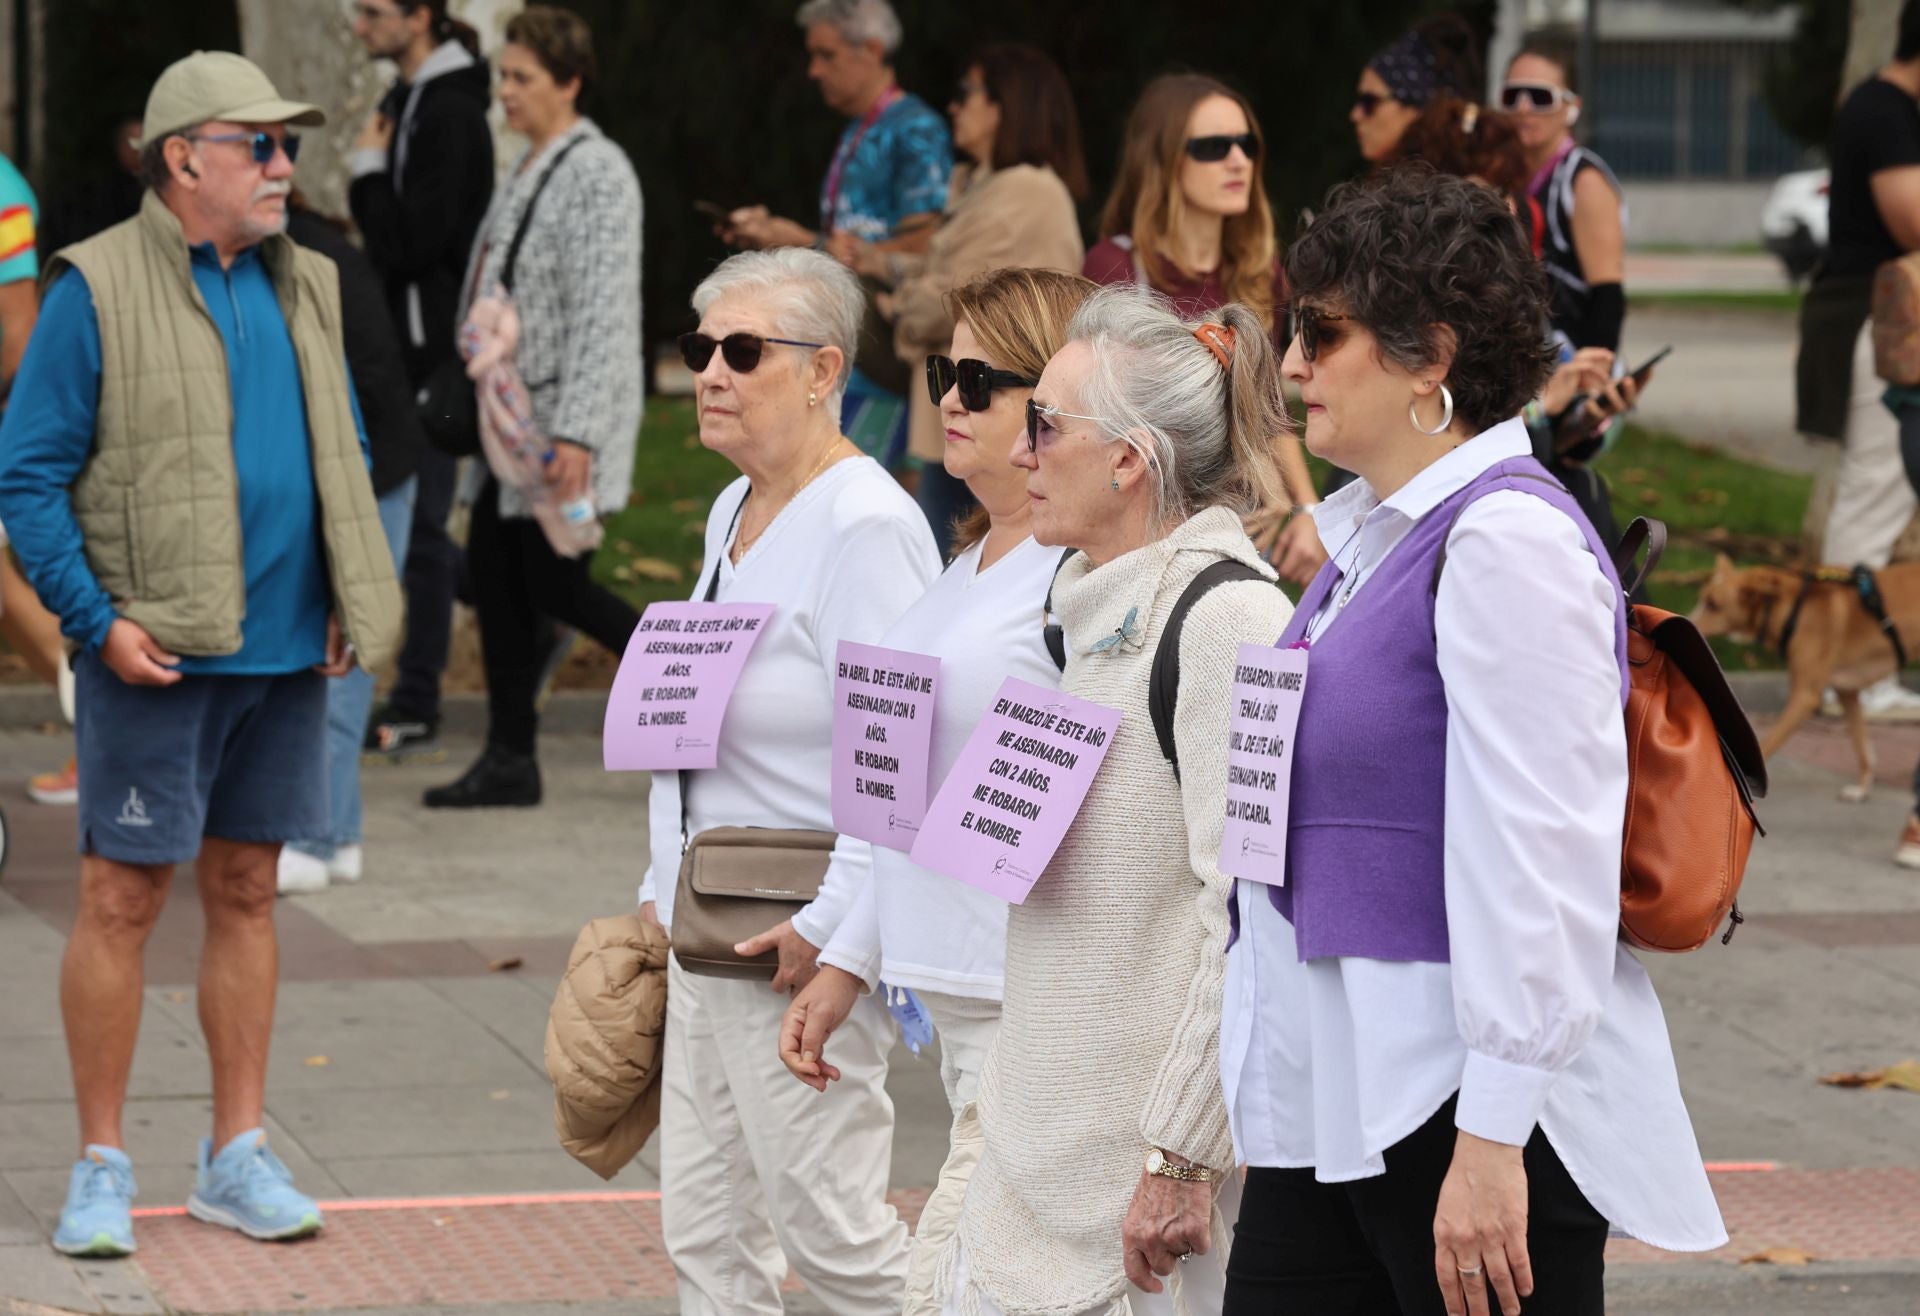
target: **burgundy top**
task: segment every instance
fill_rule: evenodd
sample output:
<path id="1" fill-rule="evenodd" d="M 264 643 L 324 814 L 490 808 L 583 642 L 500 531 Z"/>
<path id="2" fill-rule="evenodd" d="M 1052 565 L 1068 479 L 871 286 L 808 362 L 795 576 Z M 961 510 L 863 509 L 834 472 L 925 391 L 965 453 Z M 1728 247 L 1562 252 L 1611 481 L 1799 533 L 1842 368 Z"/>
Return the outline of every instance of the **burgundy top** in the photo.
<path id="1" fill-rule="evenodd" d="M 1155 288 L 1171 299 L 1177 312 L 1185 319 L 1198 319 L 1222 306 L 1227 300 L 1215 271 L 1195 277 L 1163 260 L 1160 268 L 1175 277 Z M 1098 284 L 1123 284 L 1138 281 L 1130 242 L 1123 246 L 1120 239 L 1106 238 L 1089 249 L 1083 262 L 1082 275 Z M 1273 268 L 1274 335 L 1277 344 L 1281 344 L 1288 295 L 1284 271 L 1277 259 Z"/>

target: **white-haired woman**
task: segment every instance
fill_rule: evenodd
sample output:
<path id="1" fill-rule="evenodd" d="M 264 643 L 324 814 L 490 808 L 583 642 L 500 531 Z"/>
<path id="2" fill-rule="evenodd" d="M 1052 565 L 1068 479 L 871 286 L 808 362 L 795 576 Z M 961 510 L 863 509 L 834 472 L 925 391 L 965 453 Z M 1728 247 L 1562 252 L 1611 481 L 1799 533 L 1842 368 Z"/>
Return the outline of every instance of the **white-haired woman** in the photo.
<path id="1" fill-rule="evenodd" d="M 886 472 L 841 435 L 836 417 L 865 302 L 855 277 L 823 253 L 795 248 L 735 255 L 694 291 L 700 328 L 682 338 L 683 356 L 696 377 L 700 441 L 741 469 L 708 511 L 704 568 L 692 596 L 775 605 L 728 706 L 714 769 L 691 773 L 684 801 L 677 773 L 655 773 L 650 800 L 652 862 L 640 891 L 643 913 L 671 929 L 682 836 L 728 825 L 832 831 L 829 770 L 835 656 L 840 640 L 874 643 L 940 572 L 925 517 Z M 894 1025 L 877 997 L 861 1000 L 835 1039 L 842 1080 L 821 1096 L 792 1081 L 778 1056 L 777 1039 L 788 992 L 812 979 L 818 955 L 867 877 L 869 846 L 842 837 L 818 897 L 794 917 L 740 947 L 748 955 L 778 950 L 779 970 L 771 983 L 699 976 L 671 965 L 661 1111 L 663 1230 L 687 1316 L 779 1313 L 787 1266 L 835 1313 L 898 1313 L 907 1262 L 908 1232 L 885 1200 L 894 1113 L 883 1088 Z"/>
<path id="2" fill-rule="evenodd" d="M 1121 710 L 1124 717 L 1079 815 L 1028 899 L 1009 913 L 1002 1024 L 980 1078 L 978 1109 L 984 1144 L 941 1275 L 947 1310 L 957 1313 L 1173 1312 L 1179 1286 L 1190 1311 L 1217 1310 L 1227 1238 L 1213 1225 L 1216 1197 L 1232 1188 L 1233 1155 L 1217 1065 L 1229 882 L 1216 863 L 1224 822 L 1232 663 L 1240 643 L 1271 644 L 1291 610 L 1241 526 L 1240 515 L 1279 484 L 1273 446 L 1283 429 L 1275 352 L 1259 316 L 1233 303 L 1204 323 L 1183 322 L 1159 299 L 1125 286 L 1091 296 L 1039 380 L 1017 462 L 1027 467 L 1035 538 L 1081 549 L 1061 567 L 1052 595 L 1067 641 L 1063 691 Z M 1176 764 L 1163 755 L 1149 711 L 1149 673 L 1170 614 L 1201 571 L 1228 559 L 1248 572 L 1197 597 L 1180 633 Z"/>

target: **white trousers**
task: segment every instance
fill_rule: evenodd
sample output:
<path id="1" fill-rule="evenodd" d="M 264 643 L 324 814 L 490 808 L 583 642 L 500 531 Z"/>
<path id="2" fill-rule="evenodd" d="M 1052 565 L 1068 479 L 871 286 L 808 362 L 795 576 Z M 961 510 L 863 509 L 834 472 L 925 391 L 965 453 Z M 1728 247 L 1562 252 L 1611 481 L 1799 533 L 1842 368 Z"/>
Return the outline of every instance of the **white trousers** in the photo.
<path id="1" fill-rule="evenodd" d="M 1177 1297 L 1171 1284 L 1155 1295 L 1128 1284 L 1124 1294 L 1125 1307 L 1112 1303 L 1076 1316 L 1112 1316 L 1121 1310 L 1135 1316 L 1212 1316 L 1223 1309 L 1227 1266 L 1233 1223 L 1238 1217 L 1242 1185 L 1237 1169 L 1224 1181 L 1216 1200 L 1215 1228 L 1211 1251 L 1177 1267 L 1180 1290 Z M 983 1291 L 967 1292 L 968 1272 L 966 1253 L 962 1250 L 956 1262 L 953 1290 L 941 1311 L 942 1316 L 1005 1316 L 1000 1307 Z M 1121 1241 L 1114 1239 L 1116 1254 L 1120 1251 Z"/>
<path id="2" fill-rule="evenodd" d="M 1847 567 L 1862 563 L 1876 569 L 1888 565 L 1895 545 L 1916 511 L 1916 497 L 1901 459 L 1897 419 L 1881 400 L 1887 384 L 1875 374 L 1870 325 L 1863 327 L 1855 347 L 1851 396 L 1845 430 L 1844 449 L 1836 479 L 1834 503 L 1826 525 L 1821 562 Z"/>
<path id="3" fill-rule="evenodd" d="M 779 1291 L 789 1263 L 826 1310 L 849 1316 L 898 1316 L 907 1268 L 908 1232 L 886 1197 L 895 1111 L 883 1085 L 896 1029 L 879 997 L 863 997 L 832 1041 L 831 1056 L 843 1076 L 821 1095 L 792 1078 L 777 1056 L 778 1029 L 788 1000 L 762 983 L 691 975 L 672 962 L 662 1072 L 661 1163 L 663 1235 L 678 1278 L 682 1316 L 777 1316 L 784 1311 Z"/>
<path id="4" fill-rule="evenodd" d="M 968 1182 L 981 1154 L 983 1138 L 974 1102 L 983 1065 L 1001 1020 L 1000 1001 L 917 991 L 941 1046 L 941 1076 L 954 1117 L 947 1158 L 922 1213 L 913 1241 L 902 1316 L 938 1316 L 942 1306 L 933 1295 L 938 1257 L 956 1229 Z"/>

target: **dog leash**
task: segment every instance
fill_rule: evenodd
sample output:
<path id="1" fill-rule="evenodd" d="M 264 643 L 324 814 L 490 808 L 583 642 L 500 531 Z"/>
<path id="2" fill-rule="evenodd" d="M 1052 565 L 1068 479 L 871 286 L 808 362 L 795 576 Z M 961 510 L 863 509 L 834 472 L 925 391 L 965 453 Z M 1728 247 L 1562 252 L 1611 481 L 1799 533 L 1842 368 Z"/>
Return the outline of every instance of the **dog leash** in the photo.
<path id="1" fill-rule="evenodd" d="M 1875 573 L 1862 563 L 1850 569 L 1824 568 L 1802 573 L 1802 587 L 1787 616 L 1778 645 L 1778 653 L 1785 661 L 1805 601 L 1816 584 L 1850 584 L 1857 593 L 1864 608 L 1876 622 L 1894 650 L 1897 671 L 1905 668 L 1908 660 L 1906 649 L 1896 627 L 1887 612 Z"/>

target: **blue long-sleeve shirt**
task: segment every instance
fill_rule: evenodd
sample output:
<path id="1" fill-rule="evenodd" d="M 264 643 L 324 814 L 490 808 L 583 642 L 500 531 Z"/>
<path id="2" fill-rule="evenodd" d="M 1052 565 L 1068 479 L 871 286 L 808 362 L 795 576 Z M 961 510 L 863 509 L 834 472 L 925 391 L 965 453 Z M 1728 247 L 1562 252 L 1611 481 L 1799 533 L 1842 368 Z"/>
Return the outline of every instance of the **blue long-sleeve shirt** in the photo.
<path id="1" fill-rule="evenodd" d="M 232 655 L 186 657 L 179 669 L 190 673 L 272 674 L 296 671 L 323 661 L 331 599 L 302 383 L 293 344 L 269 273 L 256 246 L 243 252 L 224 270 L 210 243 L 191 249 L 192 276 L 221 334 L 228 364 L 245 570 L 246 607 L 241 648 Z M 93 452 L 102 368 L 99 321 L 90 290 L 78 271 L 70 268 L 55 281 L 44 301 L 0 430 L 0 517 L 42 602 L 61 619 L 63 632 L 89 650 L 100 647 L 118 613 L 88 563 L 70 492 Z M 368 442 L 356 397 L 351 401 L 364 455 Z"/>

